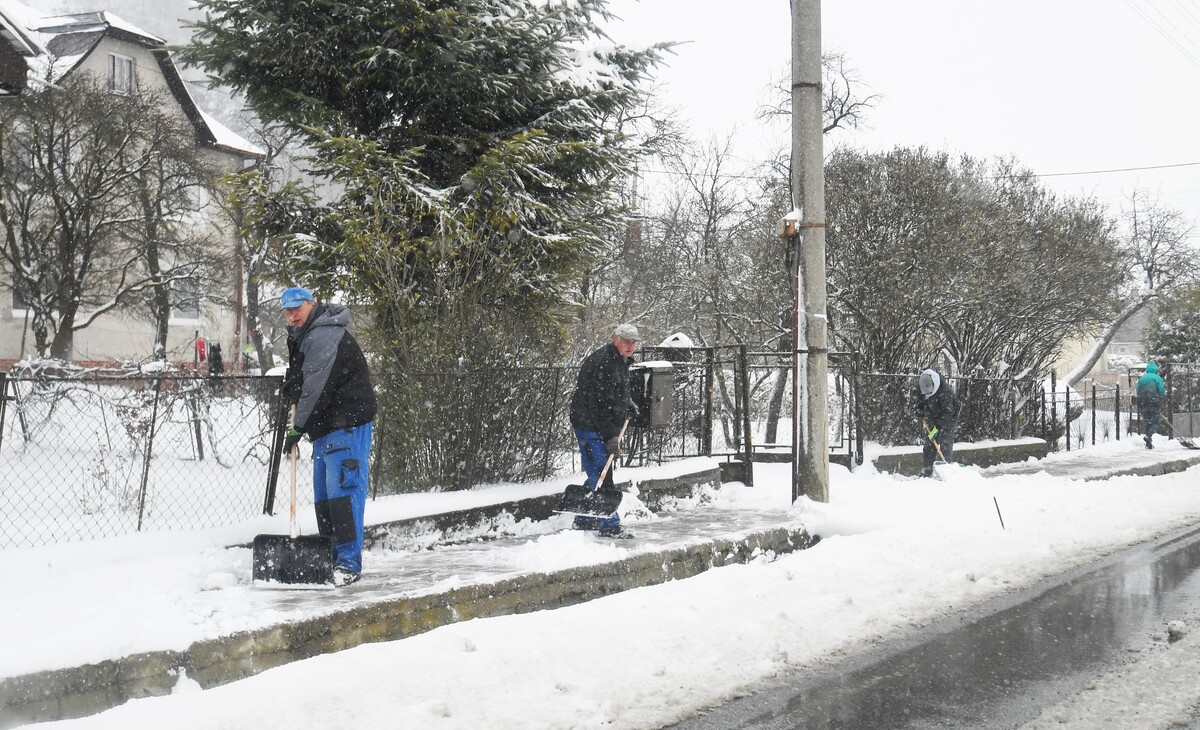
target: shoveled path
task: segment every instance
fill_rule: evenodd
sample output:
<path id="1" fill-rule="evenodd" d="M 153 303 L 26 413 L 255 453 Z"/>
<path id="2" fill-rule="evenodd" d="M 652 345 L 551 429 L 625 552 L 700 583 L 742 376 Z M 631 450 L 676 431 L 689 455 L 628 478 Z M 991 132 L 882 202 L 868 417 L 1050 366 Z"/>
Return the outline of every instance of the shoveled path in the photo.
<path id="1" fill-rule="evenodd" d="M 710 505 L 631 522 L 636 538 L 615 540 L 569 529 L 570 519 L 560 515 L 521 535 L 438 547 L 432 550 L 373 550 L 369 570 L 361 582 L 343 589 L 321 588 L 246 587 L 200 592 L 188 609 L 197 616 L 225 616 L 224 623 L 244 628 L 219 636 L 202 636 L 184 650 L 152 651 L 99 663 L 33 673 L 0 680 L 0 729 L 35 721 L 78 717 L 102 711 L 133 698 L 169 694 L 182 669 L 205 688 L 237 680 L 285 663 L 370 642 L 403 638 L 458 621 L 568 606 L 626 590 L 694 576 L 711 568 L 746 562 L 766 553 L 784 553 L 808 547 L 811 538 L 786 510 Z M 548 551 L 542 541 L 563 546 L 563 566 L 546 565 Z M 96 626 L 98 630 L 126 632 L 138 630 L 133 626 Z M 237 591 L 234 605 L 228 590 Z"/>
<path id="2" fill-rule="evenodd" d="M 998 465 L 981 471 L 987 477 L 1014 474 L 1033 474 L 1045 472 L 1054 476 L 1087 481 L 1106 479 L 1118 476 L 1152 476 L 1183 471 L 1200 462 L 1200 450 L 1184 448 L 1178 441 L 1157 438 L 1154 449 L 1137 449 L 1115 452 L 1097 452 L 1085 450 L 1065 451 L 1051 454 L 1044 459 Z"/>

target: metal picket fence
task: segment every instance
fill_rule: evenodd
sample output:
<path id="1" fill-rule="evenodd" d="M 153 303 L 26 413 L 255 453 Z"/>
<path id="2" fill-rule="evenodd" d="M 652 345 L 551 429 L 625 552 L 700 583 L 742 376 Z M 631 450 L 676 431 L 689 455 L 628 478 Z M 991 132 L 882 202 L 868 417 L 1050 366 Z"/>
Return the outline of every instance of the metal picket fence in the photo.
<path id="1" fill-rule="evenodd" d="M 672 362 L 674 408 L 671 425 L 660 429 L 641 429 L 633 434 L 639 446 L 628 460 L 662 460 L 699 455 L 719 455 L 743 461 L 789 459 L 792 445 L 792 352 L 752 351 L 747 346 L 734 345 L 718 347 L 646 347 L 642 354 L 644 360 Z M 847 353 L 830 353 L 828 402 L 830 458 L 848 465 L 861 463 L 863 448 L 862 433 L 857 427 L 856 357 Z"/>

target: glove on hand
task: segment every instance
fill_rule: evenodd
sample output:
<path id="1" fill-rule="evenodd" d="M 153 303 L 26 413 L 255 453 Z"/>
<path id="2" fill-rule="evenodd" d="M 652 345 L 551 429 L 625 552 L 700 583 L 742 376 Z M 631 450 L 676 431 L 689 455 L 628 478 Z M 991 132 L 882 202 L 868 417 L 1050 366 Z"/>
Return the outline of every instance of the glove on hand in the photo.
<path id="1" fill-rule="evenodd" d="M 928 436 L 930 441 L 934 441 L 939 433 L 939 429 L 935 426 L 928 432 Z"/>
<path id="2" fill-rule="evenodd" d="M 626 400 L 627 409 L 628 413 L 631 418 L 635 418 L 639 415 L 640 411 L 636 403 L 633 399 Z"/>
<path id="3" fill-rule="evenodd" d="M 293 427 L 286 432 L 283 447 L 283 453 L 288 454 L 295 448 L 302 437 L 302 434 Z"/>
<path id="4" fill-rule="evenodd" d="M 618 437 L 615 436 L 605 441 L 605 445 L 606 453 L 610 456 L 616 457 L 621 454 Z"/>

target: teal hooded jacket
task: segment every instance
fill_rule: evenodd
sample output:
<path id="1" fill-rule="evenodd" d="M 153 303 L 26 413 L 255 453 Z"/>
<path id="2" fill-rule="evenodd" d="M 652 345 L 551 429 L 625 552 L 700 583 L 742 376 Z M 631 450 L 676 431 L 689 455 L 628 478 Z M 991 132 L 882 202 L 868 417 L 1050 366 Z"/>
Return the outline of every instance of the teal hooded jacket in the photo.
<path id="1" fill-rule="evenodd" d="M 1158 375 L 1158 368 L 1155 362 L 1149 362 L 1144 373 L 1138 380 L 1136 386 L 1136 392 L 1139 404 L 1144 403 L 1157 403 L 1163 398 L 1165 387 L 1162 377 Z"/>

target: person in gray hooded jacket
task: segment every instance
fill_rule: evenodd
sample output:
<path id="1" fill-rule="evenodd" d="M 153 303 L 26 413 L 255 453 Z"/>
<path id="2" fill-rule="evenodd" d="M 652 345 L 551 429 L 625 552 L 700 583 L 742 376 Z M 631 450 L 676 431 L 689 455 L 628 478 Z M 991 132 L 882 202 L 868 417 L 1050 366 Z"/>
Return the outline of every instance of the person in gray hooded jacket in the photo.
<path id="1" fill-rule="evenodd" d="M 925 369 L 919 374 L 914 396 L 916 403 L 914 414 L 926 433 L 923 439 L 923 469 L 921 475 L 927 477 L 932 476 L 938 447 L 945 461 L 951 461 L 953 457 L 954 438 L 960 406 L 952 387 L 942 379 L 939 373 L 932 369 Z"/>
<path id="2" fill-rule="evenodd" d="M 285 398 L 296 406 L 293 424 L 285 437 L 284 452 L 289 453 L 303 436 L 312 441 L 314 500 L 319 534 L 333 537 L 335 548 L 334 583 L 340 587 L 357 581 L 362 571 L 363 521 L 368 482 L 368 461 L 376 402 L 364 353 L 347 329 L 351 319 L 350 310 L 339 304 L 317 303 L 309 290 L 297 286 L 283 291 L 280 304 L 288 327 L 289 363 L 283 385 Z"/>

